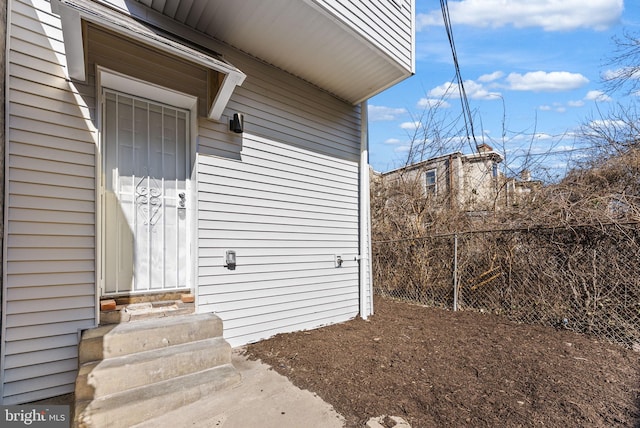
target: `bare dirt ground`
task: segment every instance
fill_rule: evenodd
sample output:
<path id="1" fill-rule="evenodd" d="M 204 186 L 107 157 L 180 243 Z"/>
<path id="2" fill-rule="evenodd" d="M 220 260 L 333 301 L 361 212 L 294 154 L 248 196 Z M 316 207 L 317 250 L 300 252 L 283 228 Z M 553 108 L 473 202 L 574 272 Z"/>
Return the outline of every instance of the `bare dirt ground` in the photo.
<path id="1" fill-rule="evenodd" d="M 316 393 L 346 417 L 348 427 L 362 427 L 371 416 L 392 415 L 404 417 L 414 427 L 532 427 L 640 427 L 640 353 L 569 331 L 545 327 L 516 324 L 496 316 L 472 312 L 453 312 L 376 298 L 374 316 L 367 321 L 359 319 L 315 330 L 282 335 L 248 346 L 247 353 L 251 358 L 261 359 L 298 386 Z"/>

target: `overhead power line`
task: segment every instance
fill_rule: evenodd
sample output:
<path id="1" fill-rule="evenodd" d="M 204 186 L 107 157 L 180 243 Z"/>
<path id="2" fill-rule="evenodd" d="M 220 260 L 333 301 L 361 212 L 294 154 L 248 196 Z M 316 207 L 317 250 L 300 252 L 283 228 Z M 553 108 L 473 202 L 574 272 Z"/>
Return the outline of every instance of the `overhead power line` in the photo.
<path id="1" fill-rule="evenodd" d="M 467 140 L 469 143 L 473 151 L 477 151 L 478 147 L 474 131 L 472 115 L 459 66 L 452 30 L 447 0 L 440 0 L 440 3 L 445 27 L 452 53 L 455 71 L 463 113 Z M 475 146 L 476 147 L 471 146 L 471 138 Z"/>

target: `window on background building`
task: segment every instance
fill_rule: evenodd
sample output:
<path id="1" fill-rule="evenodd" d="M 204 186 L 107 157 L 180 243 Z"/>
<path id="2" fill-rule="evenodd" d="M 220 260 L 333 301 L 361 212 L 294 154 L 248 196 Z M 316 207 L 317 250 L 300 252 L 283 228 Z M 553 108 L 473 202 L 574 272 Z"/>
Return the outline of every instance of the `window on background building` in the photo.
<path id="1" fill-rule="evenodd" d="M 426 191 L 427 195 L 436 195 L 437 193 L 437 170 L 435 169 L 430 169 L 432 170 L 427 170 L 425 174 L 426 182 Z"/>

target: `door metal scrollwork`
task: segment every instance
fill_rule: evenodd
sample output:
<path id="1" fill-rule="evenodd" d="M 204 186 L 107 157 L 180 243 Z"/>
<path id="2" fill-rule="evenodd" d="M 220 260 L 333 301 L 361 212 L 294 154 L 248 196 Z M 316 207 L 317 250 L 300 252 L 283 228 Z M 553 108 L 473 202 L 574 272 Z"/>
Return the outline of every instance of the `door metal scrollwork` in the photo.
<path id="1" fill-rule="evenodd" d="M 150 178 L 142 177 L 136 186 L 136 204 L 138 212 L 140 212 L 145 225 L 155 225 L 158 221 L 160 217 L 160 209 L 162 206 L 162 191 L 154 180 Z M 144 182 L 148 179 L 150 184 L 155 184 L 156 187 L 144 186 Z"/>

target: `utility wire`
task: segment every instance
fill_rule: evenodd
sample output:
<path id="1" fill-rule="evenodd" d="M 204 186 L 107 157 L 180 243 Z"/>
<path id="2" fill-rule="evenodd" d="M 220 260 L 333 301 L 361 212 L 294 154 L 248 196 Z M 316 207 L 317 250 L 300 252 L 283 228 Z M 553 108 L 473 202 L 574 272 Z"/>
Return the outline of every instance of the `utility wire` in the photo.
<path id="1" fill-rule="evenodd" d="M 449 14 L 449 10 L 447 0 L 440 0 L 440 3 L 445 27 L 452 53 L 455 70 L 456 78 L 458 86 L 465 124 L 466 136 L 472 151 L 478 151 L 478 145 L 474 131 L 472 115 L 459 66 Z M 475 146 L 475 148 L 471 145 L 471 138 Z"/>

